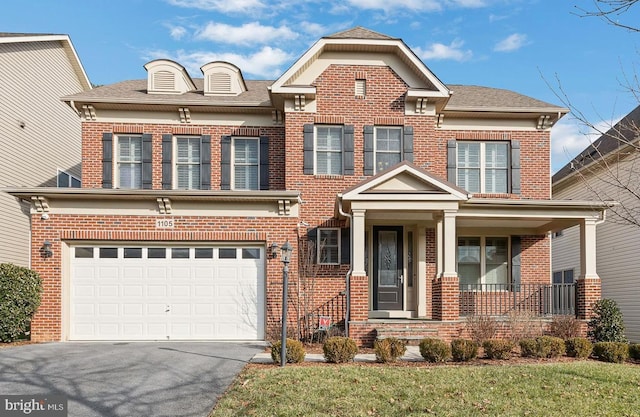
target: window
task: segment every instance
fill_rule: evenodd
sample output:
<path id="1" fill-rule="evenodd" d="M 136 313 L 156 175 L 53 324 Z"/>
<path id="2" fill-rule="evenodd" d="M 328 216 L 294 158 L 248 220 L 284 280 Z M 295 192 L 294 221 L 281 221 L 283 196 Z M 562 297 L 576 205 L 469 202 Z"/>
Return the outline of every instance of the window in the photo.
<path id="1" fill-rule="evenodd" d="M 505 285 L 510 283 L 509 272 L 509 237 L 460 237 L 458 240 L 458 273 L 461 287 L 469 289 L 481 289 L 480 284 L 494 284 Z M 493 290 L 500 289 L 492 286 L 487 289 Z"/>
<path id="2" fill-rule="evenodd" d="M 316 174 L 321 175 L 343 175 L 343 157 L 342 153 L 343 149 L 343 126 L 316 126 Z"/>
<path id="3" fill-rule="evenodd" d="M 166 258 L 166 248 L 148 248 L 147 253 L 147 258 L 150 259 L 162 259 Z"/>
<path id="4" fill-rule="evenodd" d="M 375 159 L 376 173 L 380 172 L 400 162 L 402 158 L 402 128 L 398 127 L 375 127 Z"/>
<path id="5" fill-rule="evenodd" d="M 340 238 L 340 229 L 336 228 L 320 228 L 318 231 L 318 241 L 317 245 L 318 251 L 318 264 L 339 264 L 340 262 L 339 256 Z"/>
<path id="6" fill-rule="evenodd" d="M 92 247 L 76 247 L 75 250 L 75 258 L 93 258 L 94 254 L 94 251 Z"/>
<path id="7" fill-rule="evenodd" d="M 573 269 L 567 269 L 569 270 L 557 271 L 553 272 L 553 284 L 573 284 L 574 282 L 574 273 Z"/>
<path id="8" fill-rule="evenodd" d="M 504 142 L 457 142 L 457 185 L 470 192 L 477 193 L 508 193 L 509 158 L 509 144 Z"/>
<path id="9" fill-rule="evenodd" d="M 236 259 L 237 257 L 237 252 L 236 248 L 220 248 L 218 252 L 218 258 L 221 259 Z"/>
<path id="10" fill-rule="evenodd" d="M 117 158 L 116 163 L 117 187 L 127 189 L 142 189 L 142 136 L 118 136 L 117 141 Z"/>
<path id="11" fill-rule="evenodd" d="M 142 248 L 124 248 L 124 258 L 142 258 Z"/>
<path id="12" fill-rule="evenodd" d="M 552 237 L 553 239 L 563 236 L 563 230 L 560 230 L 552 233 Z"/>
<path id="13" fill-rule="evenodd" d="M 190 255 L 190 251 L 189 248 L 172 248 L 171 251 L 171 258 L 174 259 L 189 259 Z"/>
<path id="14" fill-rule="evenodd" d="M 195 258 L 198 259 L 212 259 L 213 257 L 213 248 L 195 248 Z"/>
<path id="15" fill-rule="evenodd" d="M 233 172 L 234 176 L 233 183 L 236 190 L 259 190 L 259 161 L 259 143 L 258 139 L 239 138 L 235 138 L 233 150 L 234 152 L 234 167 Z"/>
<path id="16" fill-rule="evenodd" d="M 201 139 L 197 138 L 178 137 L 176 140 L 176 167 L 177 189 L 200 189 L 201 181 L 200 177 L 201 169 L 201 159 L 200 155 Z"/>
<path id="17" fill-rule="evenodd" d="M 66 172 L 67 171 L 59 170 L 57 172 L 57 187 L 62 188 L 81 188 L 81 180 L 73 175 Z"/>
<path id="18" fill-rule="evenodd" d="M 116 248 L 100 248 L 99 251 L 99 258 L 103 258 L 112 259 L 118 258 L 118 249 Z"/>

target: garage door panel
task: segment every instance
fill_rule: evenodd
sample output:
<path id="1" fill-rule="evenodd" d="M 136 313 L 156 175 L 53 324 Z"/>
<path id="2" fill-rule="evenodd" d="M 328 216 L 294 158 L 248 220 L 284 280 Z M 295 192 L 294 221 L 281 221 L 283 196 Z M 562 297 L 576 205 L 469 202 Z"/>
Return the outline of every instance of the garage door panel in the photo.
<path id="1" fill-rule="evenodd" d="M 264 336 L 264 249 L 256 247 L 241 250 L 225 247 L 221 252 L 217 249 L 176 250 L 172 248 L 154 249 L 154 256 L 165 254 L 164 258 L 149 258 L 150 251 L 143 244 L 132 250 L 106 245 L 110 249 L 105 252 L 93 247 L 94 258 L 74 258 L 72 247 L 71 307 L 70 338 L 76 340 L 223 340 L 261 340 Z M 183 256 L 188 253 L 190 259 L 172 258 L 173 255 Z M 98 257 L 102 252 L 114 257 Z M 239 257 L 246 254 L 260 259 Z M 222 252 L 224 259 L 217 257 Z"/>

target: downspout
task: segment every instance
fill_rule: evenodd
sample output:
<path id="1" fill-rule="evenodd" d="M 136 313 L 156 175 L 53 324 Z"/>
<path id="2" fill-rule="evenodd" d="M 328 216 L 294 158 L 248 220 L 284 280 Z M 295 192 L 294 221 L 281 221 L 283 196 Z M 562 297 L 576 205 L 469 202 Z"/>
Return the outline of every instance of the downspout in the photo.
<path id="1" fill-rule="evenodd" d="M 349 330 L 350 308 L 350 279 L 353 269 L 353 261 L 354 237 L 354 233 L 352 219 L 352 215 L 347 213 L 343 211 L 342 200 L 342 196 L 338 196 L 338 208 L 339 214 L 348 218 L 350 227 L 350 258 L 349 269 L 345 276 L 346 292 L 346 301 L 345 324 L 345 335 L 349 338 Z"/>

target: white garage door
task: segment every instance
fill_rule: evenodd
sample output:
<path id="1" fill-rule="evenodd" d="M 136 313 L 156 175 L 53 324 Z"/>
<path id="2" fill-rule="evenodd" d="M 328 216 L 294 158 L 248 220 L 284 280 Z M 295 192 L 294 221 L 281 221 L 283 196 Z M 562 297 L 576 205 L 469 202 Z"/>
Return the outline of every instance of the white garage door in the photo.
<path id="1" fill-rule="evenodd" d="M 243 247 L 153 247 L 137 246 L 121 247 L 105 246 L 76 246 L 71 248 L 70 321 L 70 340 L 264 340 L 265 307 L 264 248 L 251 246 Z"/>

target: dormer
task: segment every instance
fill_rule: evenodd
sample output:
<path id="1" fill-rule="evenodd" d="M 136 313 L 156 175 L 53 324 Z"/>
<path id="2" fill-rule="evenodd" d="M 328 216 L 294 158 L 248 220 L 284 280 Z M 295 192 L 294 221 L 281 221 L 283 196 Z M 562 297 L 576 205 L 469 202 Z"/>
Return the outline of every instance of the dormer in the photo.
<path id="1" fill-rule="evenodd" d="M 201 67 L 204 78 L 204 95 L 227 96 L 236 96 L 246 91 L 248 91 L 240 69 L 231 63 L 220 61 L 213 61 Z"/>
<path id="2" fill-rule="evenodd" d="M 144 65 L 148 73 L 148 83 L 147 92 L 150 94 L 181 94 L 196 90 L 194 83 L 184 67 L 173 61 L 165 59 L 160 59 L 151 61 Z"/>

